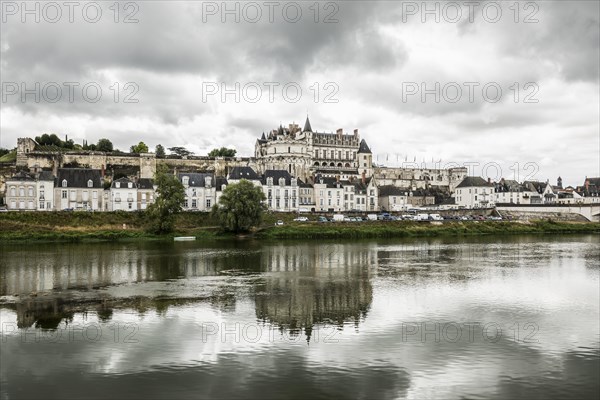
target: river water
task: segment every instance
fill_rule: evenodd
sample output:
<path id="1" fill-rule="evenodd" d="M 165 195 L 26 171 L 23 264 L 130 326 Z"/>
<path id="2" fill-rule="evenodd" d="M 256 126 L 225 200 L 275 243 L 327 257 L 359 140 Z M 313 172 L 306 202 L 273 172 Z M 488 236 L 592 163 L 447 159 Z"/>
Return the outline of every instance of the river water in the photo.
<path id="1" fill-rule="evenodd" d="M 599 236 L 568 236 L 521 236 L 497 238 L 258 242 L 249 240 L 208 242 L 135 242 L 67 244 L 0 244 L 0 318 L 2 325 L 0 361 L 0 399 L 35 398 L 158 398 L 349 398 L 372 399 L 386 398 L 499 399 L 598 398 L 600 394 Z"/>

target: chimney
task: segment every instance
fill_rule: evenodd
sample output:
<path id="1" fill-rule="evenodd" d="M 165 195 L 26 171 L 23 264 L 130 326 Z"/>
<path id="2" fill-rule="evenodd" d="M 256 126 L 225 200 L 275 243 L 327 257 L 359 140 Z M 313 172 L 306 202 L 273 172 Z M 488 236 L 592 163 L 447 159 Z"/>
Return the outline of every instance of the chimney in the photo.
<path id="1" fill-rule="evenodd" d="M 357 138 L 358 136 L 358 129 L 354 129 L 354 137 Z"/>
<path id="2" fill-rule="evenodd" d="M 366 184 L 366 171 L 363 171 L 362 174 L 362 184 Z"/>
<path id="3" fill-rule="evenodd" d="M 102 164 L 101 169 L 101 177 L 104 178 L 105 176 L 105 169 L 104 164 Z"/>
<path id="4" fill-rule="evenodd" d="M 336 132 L 338 137 L 341 137 L 343 133 L 343 129 L 342 128 L 338 128 Z"/>
<path id="5" fill-rule="evenodd" d="M 338 182 L 339 184 L 340 179 L 340 175 L 336 175 L 336 182 Z"/>
<path id="6" fill-rule="evenodd" d="M 488 177 L 487 182 L 490 183 L 491 183 L 491 179 L 492 178 Z"/>

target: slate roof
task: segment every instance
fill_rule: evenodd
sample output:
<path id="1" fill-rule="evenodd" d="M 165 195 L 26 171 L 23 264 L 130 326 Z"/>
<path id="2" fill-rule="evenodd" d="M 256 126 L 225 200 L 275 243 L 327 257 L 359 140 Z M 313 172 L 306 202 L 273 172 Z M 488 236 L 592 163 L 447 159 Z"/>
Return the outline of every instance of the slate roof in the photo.
<path id="1" fill-rule="evenodd" d="M 365 153 L 370 154 L 372 153 L 365 140 L 363 138 L 360 143 L 359 149 L 357 153 Z"/>
<path id="2" fill-rule="evenodd" d="M 154 183 L 152 179 L 146 178 L 140 178 L 138 181 L 138 188 L 141 189 L 153 189 L 154 187 Z"/>
<path id="3" fill-rule="evenodd" d="M 52 172 L 50 171 L 41 171 L 38 176 L 38 180 L 41 181 L 54 181 L 55 178 Z"/>
<path id="4" fill-rule="evenodd" d="M 534 191 L 541 194 L 545 189 L 547 185 L 547 183 L 546 182 L 532 181 L 526 181 L 522 184 L 531 191 Z"/>
<path id="5" fill-rule="evenodd" d="M 457 188 L 470 187 L 489 187 L 493 186 L 493 185 L 482 178 L 480 177 L 465 177 L 457 187 Z"/>
<path id="6" fill-rule="evenodd" d="M 279 180 L 284 177 L 285 181 L 285 185 L 290 187 L 291 183 L 291 179 L 293 178 L 287 170 L 266 170 L 264 174 L 261 179 L 261 183 L 266 186 L 267 182 L 267 178 L 273 178 L 273 185 L 279 185 Z"/>
<path id="7" fill-rule="evenodd" d="M 62 181 L 67 180 L 67 187 L 74 188 L 88 188 L 87 182 L 92 179 L 92 188 L 103 188 L 102 181 L 101 171 L 97 169 L 75 168 L 63 168 L 58 170 L 58 175 L 55 181 L 55 187 L 62 187 Z"/>
<path id="8" fill-rule="evenodd" d="M 183 178 L 188 176 L 188 187 L 205 187 L 206 177 L 211 177 L 211 185 L 214 185 L 215 181 L 213 173 L 181 173 L 177 175 L 179 179 L 183 184 Z"/>
<path id="9" fill-rule="evenodd" d="M 312 129 L 309 119 L 308 114 L 306 120 L 304 127 L 303 132 L 313 132 Z"/>
<path id="10" fill-rule="evenodd" d="M 260 178 L 256 172 L 250 167 L 234 167 L 230 172 L 228 176 L 228 180 L 237 180 L 241 179 L 254 180 L 260 180 Z"/>
<path id="11" fill-rule="evenodd" d="M 18 172 L 11 177 L 10 180 L 17 181 L 34 181 L 35 179 L 33 175 L 23 171 L 19 171 L 21 172 Z"/>
<path id="12" fill-rule="evenodd" d="M 114 182 L 111 183 L 111 188 L 117 188 L 116 185 L 117 182 L 120 183 L 120 187 L 118 188 L 123 189 L 128 188 L 128 184 L 132 182 L 132 188 L 136 188 L 137 187 L 136 183 L 132 180 L 125 177 L 123 177 L 112 181 Z"/>
<path id="13" fill-rule="evenodd" d="M 404 188 L 392 185 L 384 185 L 386 186 L 381 186 L 379 189 L 379 196 L 383 197 L 390 196 L 402 196 L 406 195 L 410 192 L 410 188 Z"/>
<path id="14" fill-rule="evenodd" d="M 217 178 L 216 176 L 215 183 L 216 189 L 217 191 L 221 191 L 222 184 L 223 185 L 227 185 L 228 183 L 227 179 L 225 177 L 219 176 Z"/>

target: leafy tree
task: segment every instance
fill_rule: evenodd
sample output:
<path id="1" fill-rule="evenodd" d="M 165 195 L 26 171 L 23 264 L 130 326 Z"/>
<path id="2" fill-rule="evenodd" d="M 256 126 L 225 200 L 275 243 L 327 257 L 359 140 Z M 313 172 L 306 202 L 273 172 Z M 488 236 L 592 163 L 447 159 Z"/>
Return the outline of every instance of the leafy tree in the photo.
<path id="1" fill-rule="evenodd" d="M 4 148 L 0 148 L 0 157 L 2 157 L 4 155 L 9 153 L 11 151 L 8 149 Z"/>
<path id="2" fill-rule="evenodd" d="M 158 144 L 155 149 L 155 153 L 157 158 L 165 158 L 165 151 L 164 147 L 160 144 Z"/>
<path id="3" fill-rule="evenodd" d="M 109 139 L 103 138 L 98 141 L 98 142 L 96 146 L 96 150 L 106 152 L 111 152 L 114 150 L 112 142 Z"/>
<path id="4" fill-rule="evenodd" d="M 165 165 L 160 165 L 157 169 L 155 176 L 155 184 L 157 185 L 156 194 L 157 194 L 155 202 L 149 206 L 147 210 L 148 216 L 148 230 L 157 234 L 169 233 L 173 230 L 175 222 L 175 214 L 181 211 L 185 198 L 185 194 L 183 185 L 174 175 L 170 174 Z"/>
<path id="5" fill-rule="evenodd" d="M 140 141 L 137 145 L 134 145 L 130 147 L 130 152 L 133 153 L 139 154 L 142 153 L 146 153 L 149 151 L 148 147 L 144 142 Z"/>
<path id="6" fill-rule="evenodd" d="M 247 232 L 253 227 L 260 224 L 265 206 L 263 202 L 265 198 L 264 194 L 261 188 L 256 186 L 248 180 L 242 179 L 239 183 L 228 185 L 224 190 L 218 204 L 213 207 L 212 212 L 225 230 L 236 232 Z"/>
<path id="7" fill-rule="evenodd" d="M 183 147 L 179 146 L 175 147 L 172 147 L 168 148 L 169 151 L 174 154 L 182 157 L 187 156 L 195 154 L 194 153 L 188 150 Z"/>
<path id="8" fill-rule="evenodd" d="M 219 148 L 221 149 L 213 149 L 213 150 L 209 152 L 208 156 L 211 157 L 235 157 L 237 151 L 234 149 L 230 149 L 223 147 Z"/>

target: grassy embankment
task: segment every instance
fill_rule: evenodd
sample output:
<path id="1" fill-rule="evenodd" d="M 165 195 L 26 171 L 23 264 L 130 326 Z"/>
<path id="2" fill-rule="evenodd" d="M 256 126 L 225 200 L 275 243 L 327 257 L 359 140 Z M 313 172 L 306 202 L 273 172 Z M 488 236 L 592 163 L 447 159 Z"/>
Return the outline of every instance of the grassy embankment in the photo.
<path id="1" fill-rule="evenodd" d="M 146 232 L 144 213 L 113 212 L 109 213 L 67 212 L 0 212 L 0 241 L 27 241 L 32 240 L 65 241 L 114 240 L 131 239 L 169 239 L 175 236 L 194 236 L 207 239 L 232 238 L 233 235 L 222 232 L 217 223 L 206 213 L 182 213 L 177 216 L 175 233 L 164 236 L 158 236 Z M 338 223 L 293 222 L 294 214 L 267 213 L 262 226 L 253 236 L 260 238 L 273 239 L 322 239 L 345 238 L 381 238 L 423 236 L 448 236 L 568 233 L 600 233 L 600 223 L 575 223 L 544 221 L 536 221 L 531 223 L 486 221 L 476 222 L 425 223 L 404 221 L 386 222 Z M 280 218 L 286 223 L 282 226 L 274 226 L 274 222 Z"/>

